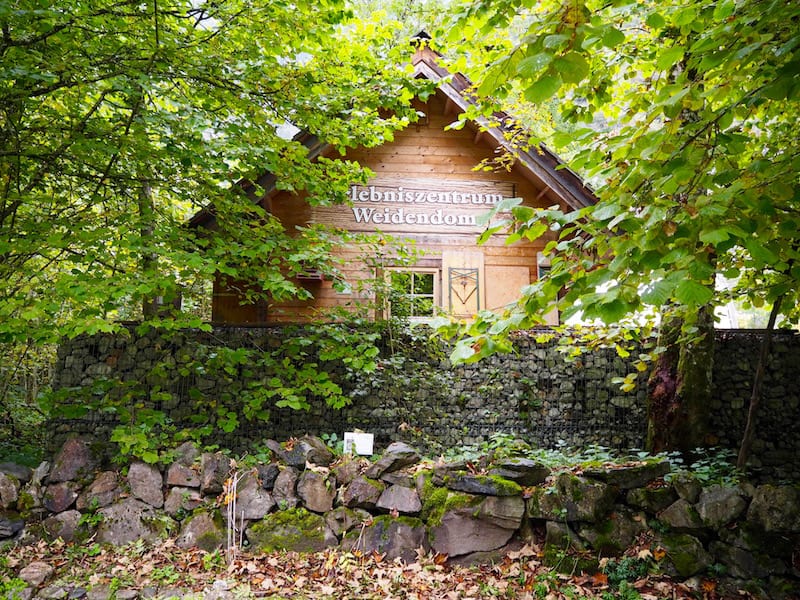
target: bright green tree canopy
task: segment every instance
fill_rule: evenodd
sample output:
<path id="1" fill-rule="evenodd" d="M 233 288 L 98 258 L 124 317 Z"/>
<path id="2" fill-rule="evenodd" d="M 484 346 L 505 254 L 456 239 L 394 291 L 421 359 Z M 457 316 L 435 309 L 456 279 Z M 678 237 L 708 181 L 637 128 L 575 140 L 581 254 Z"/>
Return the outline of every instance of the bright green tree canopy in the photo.
<path id="1" fill-rule="evenodd" d="M 286 232 L 252 202 L 259 190 L 247 195 L 233 182 L 273 171 L 284 189 L 308 190 L 312 202 L 342 200 L 349 183 L 365 178 L 358 166 L 345 161 L 309 161 L 305 145 L 282 138 L 280 128 L 289 122 L 338 147 L 381 144 L 414 115 L 408 107 L 415 88 L 403 66 L 406 48 L 390 49 L 388 30 L 352 22 L 345 4 L 338 0 L 290 3 L 261 0 L 214 2 L 179 0 L 60 2 L 22 0 L 0 5 L 0 337 L 4 341 L 109 329 L 115 317 L 139 315 L 129 308 L 151 297 L 174 298 L 179 286 L 191 286 L 218 273 L 245 278 L 255 277 L 273 298 L 303 293 L 289 279 L 301 266 L 323 261 L 333 240 L 317 231 Z M 184 226 L 187 218 L 211 202 L 215 207 L 218 229 L 216 236 L 202 236 Z"/>
<path id="2" fill-rule="evenodd" d="M 531 102 L 557 101 L 561 112 L 551 144 L 578 149 L 569 164 L 595 184 L 599 204 L 573 213 L 516 206 L 513 222 L 496 223 L 496 230 L 511 228 L 521 238 L 536 239 L 549 230 L 558 234 L 545 248 L 553 267 L 549 277 L 528 287 L 514 314 L 499 320 L 486 314 L 468 329 L 459 354 L 475 358 L 496 347 L 485 336 L 537 323 L 548 310 L 557 306 L 565 318 L 581 310 L 584 316 L 613 324 L 638 311 L 655 308 L 681 314 L 690 324 L 699 307 L 743 296 L 758 306 L 787 295 L 785 322 L 797 322 L 800 231 L 800 145 L 796 130 L 800 114 L 800 4 L 780 1 L 634 0 L 558 2 L 550 0 L 501 0 L 463 4 L 450 40 L 476 39 L 480 45 L 466 43 L 462 67 L 480 65 L 472 72 L 484 101 L 481 111 L 486 115 L 518 92 Z M 733 290 L 719 291 L 714 284 L 719 275 L 739 281 Z"/>

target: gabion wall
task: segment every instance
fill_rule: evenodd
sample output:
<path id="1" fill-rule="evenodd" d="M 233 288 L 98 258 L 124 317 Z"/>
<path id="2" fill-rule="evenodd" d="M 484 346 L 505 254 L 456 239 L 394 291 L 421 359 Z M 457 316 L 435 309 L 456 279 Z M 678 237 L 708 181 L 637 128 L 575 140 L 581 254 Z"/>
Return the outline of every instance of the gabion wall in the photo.
<path id="1" fill-rule="evenodd" d="M 611 349 L 586 354 L 567 363 L 554 342 L 538 343 L 534 332 L 517 335 L 515 354 L 494 356 L 477 364 L 452 367 L 446 359 L 446 350 L 431 352 L 416 344 L 395 344 L 394 353 L 384 348 L 377 372 L 342 383 L 353 403 L 340 411 L 328 408 L 322 400 L 313 401 L 311 411 L 273 409 L 269 422 L 249 422 L 242 418 L 240 428 L 228 434 L 215 431 L 214 442 L 240 452 L 268 438 L 283 439 L 308 433 L 318 435 L 356 429 L 374 433 L 379 446 L 402 438 L 431 453 L 445 448 L 484 441 L 494 432 L 514 433 L 541 447 L 599 445 L 617 448 L 643 448 L 646 434 L 646 375 L 640 376 L 637 390 L 624 394 L 612 380 L 635 370 Z M 69 404 L 70 390 L 87 389 L 105 378 L 159 387 L 170 392 L 171 398 L 148 401 L 146 393 L 135 400 L 142 405 L 165 411 L 176 425 L 186 425 L 195 411 L 189 390 L 200 389 L 207 397 L 227 393 L 235 399 L 238 387 L 248 382 L 223 383 L 208 375 L 180 374 L 180 365 L 196 354 L 200 346 L 279 348 L 284 330 L 277 328 L 215 328 L 214 332 L 183 331 L 167 339 L 154 332 L 140 336 L 104 335 L 81 337 L 64 343 L 59 350 L 55 385 L 67 392 L 65 403 Z M 800 343 L 794 334 L 778 333 L 775 339 L 754 449 L 757 460 L 776 477 L 800 478 L 800 414 L 796 381 L 800 366 Z M 760 340 L 759 332 L 719 331 L 716 341 L 711 433 L 725 446 L 736 449 L 743 430 Z M 92 413 L 81 417 L 53 421 L 53 448 L 75 433 L 107 439 L 116 422 L 111 415 Z M 334 376 L 343 380 L 343 369 L 330 365 Z"/>
<path id="2" fill-rule="evenodd" d="M 800 335 L 782 331 L 774 334 L 770 358 L 765 374 L 755 433 L 756 437 L 753 446 L 753 463 L 762 465 L 763 471 L 777 478 L 800 480 Z M 713 377 L 714 397 L 711 408 L 712 434 L 718 437 L 722 447 L 737 448 L 746 422 L 755 371 L 760 351 L 762 332 L 755 330 L 718 330 L 715 339 L 715 360 Z"/>

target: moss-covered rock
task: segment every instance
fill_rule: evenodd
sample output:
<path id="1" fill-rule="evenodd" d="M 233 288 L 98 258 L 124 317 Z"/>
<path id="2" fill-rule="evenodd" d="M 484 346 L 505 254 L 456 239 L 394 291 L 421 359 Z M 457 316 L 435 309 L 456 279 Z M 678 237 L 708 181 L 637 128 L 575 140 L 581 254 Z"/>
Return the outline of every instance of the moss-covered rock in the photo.
<path id="1" fill-rule="evenodd" d="M 147 542 L 154 542 L 167 536 L 174 532 L 176 524 L 173 520 L 163 513 L 158 513 L 151 506 L 133 498 L 127 498 L 115 504 L 101 509 L 97 513 L 102 520 L 99 525 L 98 532 L 98 541 L 118 545 L 123 545 L 141 539 Z"/>
<path id="2" fill-rule="evenodd" d="M 773 575 L 778 575 L 786 573 L 787 569 L 786 565 L 779 559 L 759 553 L 754 553 L 739 547 L 719 541 L 715 541 L 710 544 L 710 550 L 713 554 L 716 562 L 726 565 L 731 576 L 744 579 L 763 578 Z"/>
<path id="3" fill-rule="evenodd" d="M 226 539 L 226 528 L 220 512 L 216 511 L 210 513 L 203 511 L 198 511 L 183 521 L 180 533 L 176 541 L 176 545 L 181 548 L 197 547 L 206 551 L 211 552 L 224 546 Z"/>
<path id="4" fill-rule="evenodd" d="M 490 496 L 521 496 L 522 490 L 520 485 L 508 479 L 495 475 L 484 476 L 459 473 L 445 477 L 443 482 L 446 487 L 452 490 L 460 492 Z"/>
<path id="5" fill-rule="evenodd" d="M 795 534 L 789 534 L 782 532 L 767 532 L 760 525 L 747 521 L 740 521 L 735 528 L 723 528 L 718 531 L 719 536 L 722 541 L 755 553 L 766 554 L 791 562 L 793 556 L 796 552 L 796 548 L 800 546 L 800 537 Z"/>
<path id="6" fill-rule="evenodd" d="M 665 561 L 669 568 L 666 570 L 683 577 L 688 577 L 703 571 L 712 563 L 711 555 L 705 550 L 701 541 L 692 535 L 677 533 L 660 536 L 659 543 L 666 551 Z"/>
<path id="7" fill-rule="evenodd" d="M 620 554 L 632 544 L 636 536 L 646 530 L 646 521 L 643 514 L 634 512 L 624 506 L 617 506 L 607 519 L 596 523 L 587 524 L 579 529 L 580 536 L 588 542 L 595 551 L 605 556 L 615 556 Z"/>
<path id="8" fill-rule="evenodd" d="M 53 515 L 45 519 L 42 523 L 42 533 L 49 542 L 60 538 L 65 542 L 81 542 L 86 540 L 93 534 L 96 529 L 96 524 L 92 525 L 92 519 L 82 519 L 81 513 L 76 510 L 71 510 Z"/>
<path id="9" fill-rule="evenodd" d="M 672 484 L 676 492 L 680 498 L 690 503 L 696 502 L 702 490 L 702 486 L 697 478 L 692 474 L 688 472 L 679 472 L 672 479 Z"/>
<path id="10" fill-rule="evenodd" d="M 522 524 L 523 517 L 525 513 L 525 504 L 523 498 L 519 496 L 488 496 L 477 507 L 473 514 L 477 518 L 507 529 L 516 530 L 520 528 Z"/>
<path id="11" fill-rule="evenodd" d="M 65 442 L 61 449 L 54 459 L 52 468 L 49 474 L 49 484 L 73 481 L 83 484 L 88 483 L 87 479 L 91 477 L 99 461 L 96 453 L 87 441 L 78 438 L 74 438 Z"/>
<path id="12" fill-rule="evenodd" d="M 407 562 L 413 562 L 417 557 L 417 549 L 421 548 L 428 550 L 428 545 L 425 525 L 420 519 L 404 516 L 395 518 L 387 515 L 383 515 L 375 518 L 368 527 L 350 531 L 343 539 L 342 548 L 348 550 L 359 550 L 365 553 L 374 552 L 385 554 L 387 559 L 400 558 Z"/>
<path id="13" fill-rule="evenodd" d="M 593 522 L 601 519 L 611 512 L 617 491 L 614 487 L 598 481 L 593 481 L 567 473 L 562 473 L 556 478 L 555 486 L 547 488 L 535 488 L 528 500 L 528 515 L 534 519 L 542 519 L 558 521 L 586 521 Z"/>
<path id="14" fill-rule="evenodd" d="M 543 559 L 545 565 L 564 573 L 596 572 L 598 568 L 598 561 L 595 554 L 587 550 L 584 544 L 574 532 L 568 524 L 549 521 L 546 524 L 546 534 Z"/>
<path id="15" fill-rule="evenodd" d="M 466 507 L 477 507 L 483 499 L 481 496 L 476 496 L 463 493 L 452 492 L 445 488 L 432 487 L 428 492 L 424 494 L 425 499 L 421 513 L 421 518 L 430 526 L 437 526 L 441 524 L 442 518 L 447 512 Z"/>
<path id="16" fill-rule="evenodd" d="M 343 535 L 355 527 L 361 524 L 369 521 L 372 517 L 368 512 L 362 509 L 349 509 L 343 506 L 340 506 L 328 512 L 324 516 L 326 524 L 333 534 L 338 538 L 342 538 Z"/>
<path id="17" fill-rule="evenodd" d="M 446 510 L 439 524 L 429 528 L 429 538 L 431 547 L 438 553 L 445 554 L 451 557 L 461 556 L 475 552 L 489 552 L 502 547 L 509 542 L 515 530 L 498 526 L 488 521 L 479 519 L 474 516 L 475 508 L 470 506 L 451 510 Z"/>
<path id="18" fill-rule="evenodd" d="M 18 500 L 19 491 L 21 486 L 19 480 L 13 475 L 0 472 L 0 508 L 4 509 L 15 508 Z"/>
<path id="19" fill-rule="evenodd" d="M 521 457 L 511 457 L 513 458 L 502 459 L 495 463 L 489 473 L 491 475 L 496 475 L 515 482 L 521 486 L 529 487 L 541 484 L 550 474 L 550 469 L 541 463 L 533 460 Z"/>
<path id="20" fill-rule="evenodd" d="M 626 502 L 633 507 L 641 508 L 651 514 L 655 514 L 669 507 L 677 498 L 675 491 L 671 486 L 664 486 L 653 488 L 645 487 L 628 490 L 626 497 Z"/>
<path id="21" fill-rule="evenodd" d="M 670 465 L 668 461 L 659 461 L 657 462 L 644 462 L 639 464 L 616 467 L 607 467 L 589 468 L 584 471 L 585 476 L 592 479 L 597 479 L 624 490 L 641 487 L 670 472 Z"/>
<path id="22" fill-rule="evenodd" d="M 385 489 L 385 483 L 362 476 L 353 480 L 347 487 L 342 495 L 342 503 L 349 508 L 375 509 L 378 501 Z"/>
<path id="23" fill-rule="evenodd" d="M 246 535 L 253 551 L 262 552 L 270 552 L 278 550 L 285 550 L 303 552 L 313 552 L 320 551 L 329 546 L 336 545 L 338 541 L 335 536 L 327 527 L 323 517 L 301 508 L 295 508 L 270 514 L 260 521 L 247 528 Z"/>
<path id="24" fill-rule="evenodd" d="M 11 537 L 15 535 L 25 527 L 25 522 L 21 515 L 15 511 L 6 511 L 0 510 L 0 539 L 3 539 Z"/>
<path id="25" fill-rule="evenodd" d="M 768 531 L 800 532 L 800 489 L 793 486 L 762 485 L 756 489 L 747 514 L 747 519 L 756 523 Z"/>
<path id="26" fill-rule="evenodd" d="M 698 530 L 703 528 L 703 523 L 694 506 L 682 498 L 676 501 L 658 515 L 659 520 L 675 530 L 690 531 Z"/>

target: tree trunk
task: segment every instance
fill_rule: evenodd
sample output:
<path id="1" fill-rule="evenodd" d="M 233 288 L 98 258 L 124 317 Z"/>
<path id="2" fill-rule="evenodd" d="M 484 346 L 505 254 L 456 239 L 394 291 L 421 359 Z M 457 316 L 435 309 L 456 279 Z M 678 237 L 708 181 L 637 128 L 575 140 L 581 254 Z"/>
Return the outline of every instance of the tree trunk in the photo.
<path id="1" fill-rule="evenodd" d="M 653 452 L 660 452 L 669 447 L 669 438 L 667 434 L 674 418 L 675 406 L 677 399 L 677 387 L 679 354 L 678 341 L 680 337 L 681 323 L 680 319 L 673 319 L 667 322 L 663 320 L 659 331 L 658 346 L 666 349 L 662 354 L 658 355 L 648 381 L 647 409 L 648 413 L 648 427 L 646 447 Z"/>
<path id="2" fill-rule="evenodd" d="M 761 391 L 766 367 L 771 347 L 772 335 L 777 317 L 779 313 L 783 299 L 783 294 L 775 300 L 771 311 L 768 323 L 762 341 L 758 363 L 756 369 L 750 400 L 745 430 L 743 435 L 737 460 L 737 468 L 743 470 L 749 457 L 755 432 L 755 425 L 761 398 Z"/>
<path id="3" fill-rule="evenodd" d="M 701 309 L 697 320 L 698 334 L 689 340 L 681 340 L 682 320 L 676 319 L 663 323 L 659 337 L 659 346 L 667 348 L 656 361 L 648 382 L 648 431 L 647 448 L 652 451 L 677 450 L 688 451 L 707 444 L 709 407 L 711 400 L 711 380 L 713 361 L 713 318 L 709 310 Z"/>
<path id="4" fill-rule="evenodd" d="M 153 279 L 157 269 L 157 255 L 146 247 L 153 242 L 154 226 L 154 211 L 152 193 L 152 189 L 148 181 L 144 181 L 141 185 L 138 200 L 138 208 L 140 223 L 139 231 L 141 236 L 142 252 L 140 259 L 140 269 L 144 279 Z M 142 297 L 142 313 L 145 320 L 157 316 L 161 305 L 160 298 L 156 295 Z"/>

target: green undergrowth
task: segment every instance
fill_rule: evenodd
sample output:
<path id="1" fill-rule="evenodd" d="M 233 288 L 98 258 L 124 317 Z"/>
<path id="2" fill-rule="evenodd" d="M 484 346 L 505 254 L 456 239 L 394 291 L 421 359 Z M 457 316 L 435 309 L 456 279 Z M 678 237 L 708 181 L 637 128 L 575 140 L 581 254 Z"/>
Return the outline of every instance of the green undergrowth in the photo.
<path id="1" fill-rule="evenodd" d="M 722 448 L 698 448 L 684 455 L 678 452 L 652 453 L 637 449 L 614 449 L 594 444 L 581 447 L 570 447 L 561 442 L 554 448 L 537 448 L 513 434 L 495 433 L 486 441 L 479 444 L 467 445 L 451 449 L 442 456 L 448 462 L 464 461 L 478 465 L 487 465 L 504 459 L 520 457 L 537 461 L 555 472 L 567 470 L 607 467 L 611 468 L 634 464 L 669 462 L 673 473 L 691 472 L 703 486 L 715 484 L 735 485 L 743 475 L 735 468 L 735 452 Z"/>

